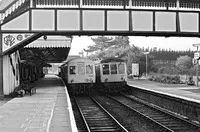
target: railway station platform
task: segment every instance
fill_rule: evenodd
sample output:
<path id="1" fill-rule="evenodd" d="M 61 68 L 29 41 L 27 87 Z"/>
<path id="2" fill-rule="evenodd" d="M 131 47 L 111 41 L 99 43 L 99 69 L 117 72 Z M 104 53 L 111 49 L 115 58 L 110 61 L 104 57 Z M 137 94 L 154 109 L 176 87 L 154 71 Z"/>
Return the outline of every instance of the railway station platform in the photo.
<path id="1" fill-rule="evenodd" d="M 200 103 L 200 85 L 199 87 L 195 86 L 190 86 L 186 84 L 164 84 L 156 82 L 143 79 L 139 80 L 135 79 L 136 80 L 128 80 L 128 82 L 127 82 L 129 86 L 137 87 L 138 88 L 147 90 L 167 95 L 174 97 L 175 97 L 198 103 Z"/>
<path id="2" fill-rule="evenodd" d="M 70 101 L 69 96 L 67 90 L 65 86 L 60 78 L 54 75 L 47 75 L 41 79 L 36 82 L 36 93 L 31 96 L 28 94 L 23 97 L 17 97 L 9 101 L 0 107 L 0 132 L 57 132 L 75 132 L 77 131 Z"/>

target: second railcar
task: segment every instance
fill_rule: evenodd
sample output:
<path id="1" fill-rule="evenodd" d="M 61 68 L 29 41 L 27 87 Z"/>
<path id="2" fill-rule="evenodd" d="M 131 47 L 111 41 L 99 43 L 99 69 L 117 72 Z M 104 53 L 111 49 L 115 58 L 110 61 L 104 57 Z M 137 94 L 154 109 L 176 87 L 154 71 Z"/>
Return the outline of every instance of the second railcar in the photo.
<path id="1" fill-rule="evenodd" d="M 120 92 L 125 90 L 126 83 L 127 79 L 127 69 L 126 64 L 123 60 L 115 58 L 109 58 L 104 60 L 103 60 L 97 65 L 96 66 L 96 71 L 98 74 L 97 79 L 97 83 L 98 83 L 103 86 L 101 86 L 100 90 L 104 92 Z"/>

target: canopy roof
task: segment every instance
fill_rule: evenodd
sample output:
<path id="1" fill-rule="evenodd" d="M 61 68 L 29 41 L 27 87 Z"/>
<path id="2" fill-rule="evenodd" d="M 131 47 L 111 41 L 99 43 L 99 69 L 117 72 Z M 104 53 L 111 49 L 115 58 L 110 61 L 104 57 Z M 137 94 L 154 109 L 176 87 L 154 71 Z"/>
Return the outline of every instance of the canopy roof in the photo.
<path id="1" fill-rule="evenodd" d="M 68 37 L 64 36 L 45 36 L 41 37 L 37 40 L 31 43 L 24 47 L 27 48 L 66 48 L 71 47 L 71 41 L 72 39 Z"/>

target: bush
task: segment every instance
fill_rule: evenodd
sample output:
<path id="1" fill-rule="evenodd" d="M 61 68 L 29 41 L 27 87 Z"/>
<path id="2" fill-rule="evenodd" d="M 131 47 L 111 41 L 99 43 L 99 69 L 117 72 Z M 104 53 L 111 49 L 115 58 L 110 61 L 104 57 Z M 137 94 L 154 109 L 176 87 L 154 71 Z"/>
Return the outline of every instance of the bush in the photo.
<path id="1" fill-rule="evenodd" d="M 167 74 L 174 75 L 179 73 L 179 71 L 176 67 L 170 66 L 165 66 L 167 67 L 162 67 L 158 69 L 158 73 L 163 74 Z"/>
<path id="2" fill-rule="evenodd" d="M 173 75 L 165 75 L 157 74 L 156 76 L 156 74 L 152 76 L 148 79 L 151 81 L 154 81 L 163 83 L 172 84 L 180 84 L 181 83 L 180 78 L 179 76 Z"/>

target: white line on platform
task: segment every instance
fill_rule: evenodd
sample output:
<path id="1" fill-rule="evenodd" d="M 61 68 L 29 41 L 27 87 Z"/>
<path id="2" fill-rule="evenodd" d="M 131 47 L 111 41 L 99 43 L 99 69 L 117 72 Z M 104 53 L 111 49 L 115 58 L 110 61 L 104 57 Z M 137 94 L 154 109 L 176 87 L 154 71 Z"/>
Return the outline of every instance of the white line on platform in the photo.
<path id="1" fill-rule="evenodd" d="M 67 87 L 65 85 L 64 81 L 61 79 L 64 85 L 66 95 L 68 104 L 69 113 L 71 126 L 72 132 L 78 132 L 74 117 L 71 104 L 69 96 L 67 89 Z M 58 76 L 58 78 L 59 78 L 59 77 Z"/>
<path id="2" fill-rule="evenodd" d="M 55 102 L 54 101 L 53 107 L 51 111 L 50 119 L 48 121 L 47 128 L 46 132 L 49 132 L 50 125 L 53 117 L 53 114 L 55 106 Z"/>

